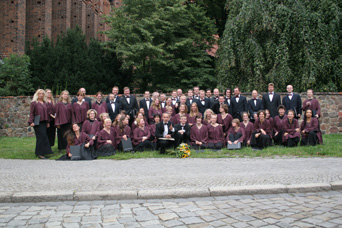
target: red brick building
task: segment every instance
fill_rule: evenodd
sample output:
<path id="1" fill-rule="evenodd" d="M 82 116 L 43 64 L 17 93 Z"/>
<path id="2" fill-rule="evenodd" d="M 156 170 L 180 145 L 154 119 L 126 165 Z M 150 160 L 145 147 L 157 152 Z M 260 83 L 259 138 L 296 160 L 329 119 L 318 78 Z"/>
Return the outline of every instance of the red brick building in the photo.
<path id="1" fill-rule="evenodd" d="M 96 38 L 105 42 L 106 37 L 98 31 L 103 31 L 108 29 L 108 25 L 102 22 L 102 14 L 109 14 L 112 6 L 116 7 L 121 4 L 121 0 L 0 0 L 0 13 L 2 17 L 0 21 L 0 60 L 14 52 L 23 55 L 26 41 L 31 41 L 35 38 L 39 40 L 46 36 L 55 41 L 58 35 L 64 32 L 69 28 L 73 28 L 78 26 L 82 29 L 88 40 L 91 38 Z"/>

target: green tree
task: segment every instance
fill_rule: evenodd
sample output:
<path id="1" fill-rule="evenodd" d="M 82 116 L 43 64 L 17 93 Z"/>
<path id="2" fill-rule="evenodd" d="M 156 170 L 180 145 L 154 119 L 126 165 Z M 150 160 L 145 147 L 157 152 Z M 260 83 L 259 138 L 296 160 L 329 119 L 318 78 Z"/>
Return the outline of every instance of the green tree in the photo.
<path id="1" fill-rule="evenodd" d="M 2 63 L 0 63 L 0 96 L 9 96 L 28 95 L 32 93 L 33 91 L 30 75 L 29 67 L 30 63 L 30 58 L 26 55 L 11 54 L 10 57 L 4 59 Z"/>
<path id="2" fill-rule="evenodd" d="M 226 86 L 231 85 L 238 85 L 245 90 L 259 89 L 266 91 L 267 83 L 272 82 L 281 90 L 285 90 L 287 84 L 293 84 L 296 91 L 303 91 L 308 88 L 312 88 L 318 91 L 334 91 L 342 89 L 342 62 L 341 39 L 342 35 L 341 16 L 341 1 L 335 0 L 305 0 L 301 1 L 293 0 L 268 1 L 264 0 L 227 0 L 228 17 L 225 30 L 218 53 L 219 59 L 217 66 L 219 76 Z"/>
<path id="3" fill-rule="evenodd" d="M 130 87 L 137 88 L 141 91 L 148 89 L 158 89 L 164 91 L 169 91 L 177 87 L 184 88 L 189 88 L 195 85 L 204 86 L 215 86 L 216 82 L 214 74 L 213 58 L 206 53 L 206 49 L 210 48 L 215 41 L 212 35 L 217 33 L 214 22 L 205 15 L 205 10 L 195 3 L 191 4 L 184 4 L 184 1 L 178 0 L 169 0 L 165 1 L 153 0 L 125 0 L 122 7 L 115 9 L 106 19 L 112 29 L 106 32 L 110 40 L 107 44 L 108 48 L 117 54 L 118 58 L 123 62 L 122 69 L 125 70 L 133 69 L 133 83 Z"/>

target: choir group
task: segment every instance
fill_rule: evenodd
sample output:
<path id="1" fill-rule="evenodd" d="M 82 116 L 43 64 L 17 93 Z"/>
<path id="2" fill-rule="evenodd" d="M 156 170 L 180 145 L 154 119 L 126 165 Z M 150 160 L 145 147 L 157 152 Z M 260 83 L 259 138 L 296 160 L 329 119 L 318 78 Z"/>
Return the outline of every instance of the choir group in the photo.
<path id="1" fill-rule="evenodd" d="M 138 102 L 135 96 L 131 95 L 128 87 L 123 88 L 123 96 L 118 96 L 119 88 L 115 86 L 104 102 L 102 92 L 97 93 L 95 102 L 90 98 L 86 96 L 86 90 L 82 87 L 78 92 L 76 98 L 71 101 L 68 90 L 62 91 L 59 97 L 59 102 L 55 104 L 51 90 L 38 89 L 34 95 L 30 108 L 30 117 L 28 123 L 34 128 L 36 137 L 36 156 L 43 159 L 48 154 L 52 153 L 51 147 L 55 141 L 55 133 L 57 127 L 58 145 L 59 151 L 66 149 L 67 153 L 64 158 L 71 159 L 70 146 L 75 145 L 83 145 L 87 155 L 82 159 L 88 159 L 115 154 L 115 150 L 122 149 L 122 141 L 131 139 L 135 151 L 151 150 L 158 149 L 163 154 L 168 147 L 176 147 L 183 143 L 188 143 L 193 149 L 207 149 L 218 150 L 228 145 L 239 144 L 245 146 L 250 146 L 254 149 L 261 149 L 272 145 L 297 146 L 300 140 L 300 145 L 311 145 L 322 144 L 322 135 L 320 130 L 319 119 L 321 114 L 319 102 L 313 98 L 313 92 L 310 88 L 307 92 L 307 99 L 303 103 L 299 94 L 293 92 L 293 86 L 288 84 L 287 89 L 288 94 L 281 99 L 279 93 L 274 92 L 274 86 L 271 82 L 268 86 L 268 92 L 259 99 L 257 90 L 253 90 L 251 99 L 247 101 L 246 97 L 242 95 L 239 88 L 227 89 L 222 96 L 216 87 L 212 94 L 211 89 L 201 90 L 197 86 L 188 90 L 186 97 L 181 89 L 173 91 L 171 97 L 155 92 L 151 96 L 149 91 L 144 92 L 144 98 Z M 298 120 L 303 113 L 303 120 L 299 126 Z"/>

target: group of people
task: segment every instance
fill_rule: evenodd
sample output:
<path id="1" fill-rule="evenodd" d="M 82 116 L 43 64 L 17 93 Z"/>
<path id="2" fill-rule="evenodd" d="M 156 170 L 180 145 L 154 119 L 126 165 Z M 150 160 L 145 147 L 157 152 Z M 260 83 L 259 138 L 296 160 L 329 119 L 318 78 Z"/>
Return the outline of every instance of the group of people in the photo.
<path id="1" fill-rule="evenodd" d="M 58 145 L 59 151 L 66 149 L 66 158 L 71 158 L 70 145 L 83 145 L 88 154 L 85 159 L 92 159 L 99 156 L 113 155 L 117 150 L 122 148 L 122 140 L 131 139 L 135 151 L 159 149 L 162 154 L 169 147 L 177 147 L 182 143 L 188 143 L 193 149 L 207 149 L 218 150 L 229 144 L 239 144 L 259 149 L 272 145 L 297 146 L 300 140 L 302 145 L 314 145 L 322 143 L 322 138 L 319 121 L 321 115 L 319 102 L 313 98 L 313 92 L 310 88 L 307 92 L 307 99 L 303 103 L 299 94 L 293 92 L 293 86 L 288 84 L 287 89 L 288 94 L 281 99 L 279 93 L 274 92 L 274 86 L 271 82 L 268 86 L 268 92 L 259 99 L 257 90 L 252 90 L 252 99 L 247 101 L 237 86 L 234 90 L 228 89 L 221 96 L 219 89 L 215 88 L 212 96 L 211 89 L 201 90 L 197 86 L 187 91 L 186 96 L 181 89 L 172 91 L 171 97 L 155 92 L 151 95 L 149 91 L 144 92 L 144 98 L 138 102 L 135 96 L 131 95 L 128 87 L 123 87 L 123 96 L 118 96 L 119 88 L 115 86 L 105 100 L 101 92 L 96 93 L 95 102 L 90 98 L 86 96 L 86 90 L 81 88 L 72 102 L 68 91 L 62 91 L 59 97 L 59 101 L 55 104 L 51 90 L 36 90 L 31 105 L 29 125 L 34 127 L 36 137 L 36 155 L 43 159 L 46 154 L 52 153 L 51 148 L 54 144 L 57 127 Z M 304 117 L 300 126 L 298 121 L 304 110 Z"/>

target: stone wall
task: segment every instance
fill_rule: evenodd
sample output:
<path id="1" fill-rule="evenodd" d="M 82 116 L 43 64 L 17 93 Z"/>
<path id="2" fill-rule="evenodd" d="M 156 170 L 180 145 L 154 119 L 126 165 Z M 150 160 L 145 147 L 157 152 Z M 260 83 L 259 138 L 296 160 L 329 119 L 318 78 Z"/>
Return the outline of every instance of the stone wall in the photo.
<path id="1" fill-rule="evenodd" d="M 30 104 L 32 97 L 20 96 L 16 97 L 0 97 L 0 136 L 12 136 L 21 137 L 34 136 L 33 128 L 29 127 L 27 122 L 29 117 Z M 321 123 L 321 130 L 326 134 L 331 134 L 342 133 L 342 93 L 316 93 L 315 96 L 319 101 L 321 105 L 322 117 L 320 121 Z M 306 100 L 306 94 L 302 93 L 302 100 Z M 140 100 L 143 95 L 137 94 L 137 99 Z M 243 94 L 249 99 L 251 98 L 250 94 Z M 91 97 L 95 100 L 95 96 L 89 96 Z M 283 96 L 284 94 L 280 94 Z"/>

